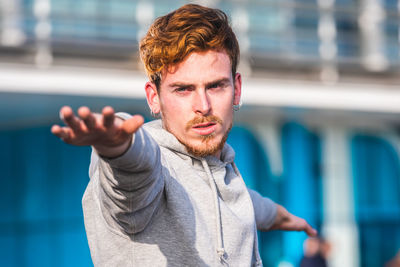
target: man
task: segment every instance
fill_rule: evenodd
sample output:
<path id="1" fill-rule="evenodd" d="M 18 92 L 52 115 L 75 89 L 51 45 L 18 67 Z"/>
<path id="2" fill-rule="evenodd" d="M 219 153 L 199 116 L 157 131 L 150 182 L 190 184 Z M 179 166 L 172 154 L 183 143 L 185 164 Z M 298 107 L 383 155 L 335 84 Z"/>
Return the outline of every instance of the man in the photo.
<path id="1" fill-rule="evenodd" d="M 302 219 L 291 214 L 282 207 L 246 187 L 234 162 L 234 150 L 225 142 L 232 126 L 234 111 L 240 103 L 241 91 L 241 76 L 236 71 L 239 54 L 239 46 L 225 14 L 219 10 L 193 5 L 186 5 L 156 20 L 140 44 L 140 51 L 149 79 L 145 86 L 147 101 L 152 113 L 157 114 L 162 118 L 143 125 L 143 117 L 124 114 L 114 114 L 112 107 L 105 107 L 101 114 L 94 114 L 86 107 L 81 107 L 76 117 L 70 107 L 63 107 L 60 113 L 67 127 L 53 126 L 52 132 L 67 143 L 75 145 L 92 145 L 93 151 L 90 172 L 91 178 L 83 199 L 84 218 L 92 258 L 95 266 L 215 266 L 223 265 L 238 266 L 261 266 L 261 262 L 258 250 L 256 229 L 265 230 L 275 229 L 304 231 L 309 235 L 316 235 L 315 230 Z"/>

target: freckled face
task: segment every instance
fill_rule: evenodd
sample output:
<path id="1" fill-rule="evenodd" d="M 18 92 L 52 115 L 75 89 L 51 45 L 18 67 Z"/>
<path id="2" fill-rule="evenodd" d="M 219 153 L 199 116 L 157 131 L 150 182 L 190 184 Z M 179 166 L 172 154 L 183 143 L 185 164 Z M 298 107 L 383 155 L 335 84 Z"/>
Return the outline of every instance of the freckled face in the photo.
<path id="1" fill-rule="evenodd" d="M 186 146 L 189 152 L 197 156 L 215 155 L 219 157 L 222 149 L 232 125 L 233 119 L 233 105 L 239 104 L 241 91 L 241 77 L 239 73 L 232 77 L 231 65 L 229 57 L 225 52 L 220 52 L 211 50 L 204 52 L 193 52 L 183 61 L 167 71 L 163 74 L 159 92 L 159 101 L 161 114 L 164 128 L 176 136 L 179 141 Z"/>

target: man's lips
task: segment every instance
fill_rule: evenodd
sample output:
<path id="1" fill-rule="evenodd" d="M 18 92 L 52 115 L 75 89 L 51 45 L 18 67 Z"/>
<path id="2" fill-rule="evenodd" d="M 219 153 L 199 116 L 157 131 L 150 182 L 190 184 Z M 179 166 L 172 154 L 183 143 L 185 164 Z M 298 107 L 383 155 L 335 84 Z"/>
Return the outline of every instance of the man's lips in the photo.
<path id="1" fill-rule="evenodd" d="M 215 122 L 205 122 L 207 123 L 202 123 L 194 125 L 193 128 L 204 128 L 209 127 L 216 124 Z"/>
<path id="2" fill-rule="evenodd" d="M 215 130 L 216 126 L 216 123 L 214 122 L 205 122 L 207 123 L 202 123 L 194 125 L 192 128 L 193 131 L 200 135 L 208 135 L 212 134 Z"/>

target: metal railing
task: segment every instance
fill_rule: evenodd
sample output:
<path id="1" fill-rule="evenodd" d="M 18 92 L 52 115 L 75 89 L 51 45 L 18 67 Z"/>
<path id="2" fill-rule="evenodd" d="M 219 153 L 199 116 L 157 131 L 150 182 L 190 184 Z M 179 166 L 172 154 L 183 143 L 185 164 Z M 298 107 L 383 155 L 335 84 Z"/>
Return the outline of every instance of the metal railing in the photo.
<path id="1" fill-rule="evenodd" d="M 297 1 L 287 0 L 283 1 L 273 0 L 266 1 L 256 0 L 228 1 L 213 1 L 213 5 L 222 9 L 228 13 L 241 45 L 243 62 L 250 68 L 271 64 L 299 66 L 309 65 L 321 67 L 321 79 L 335 80 L 340 69 L 350 66 L 369 72 L 379 72 L 398 71 L 400 66 L 399 31 L 399 12 L 400 4 L 396 1 L 364 0 L 360 1 L 340 0 Z M 52 65 L 53 57 L 63 53 L 74 56 L 117 57 L 128 57 L 137 52 L 137 43 L 153 19 L 185 3 L 181 1 L 172 2 L 159 0 L 145 1 L 115 0 L 111 1 L 93 0 L 83 0 L 78 2 L 73 0 L 0 0 L 0 53 L 12 49 L 22 52 L 34 54 L 34 62 L 39 66 Z"/>

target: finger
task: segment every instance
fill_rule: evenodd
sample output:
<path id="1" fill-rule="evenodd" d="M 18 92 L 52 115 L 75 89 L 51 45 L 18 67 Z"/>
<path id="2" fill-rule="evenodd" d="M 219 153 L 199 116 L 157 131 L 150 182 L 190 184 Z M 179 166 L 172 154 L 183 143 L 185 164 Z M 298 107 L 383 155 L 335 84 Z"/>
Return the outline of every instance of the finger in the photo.
<path id="1" fill-rule="evenodd" d="M 88 129 L 94 129 L 96 125 L 96 120 L 93 114 L 88 107 L 83 106 L 78 109 L 78 114 L 85 124 Z"/>
<path id="2" fill-rule="evenodd" d="M 124 121 L 122 125 L 122 130 L 127 134 L 132 134 L 134 133 L 142 126 L 144 122 L 144 118 L 143 117 L 139 115 L 135 115 L 129 119 Z"/>
<path id="3" fill-rule="evenodd" d="M 313 237 L 317 236 L 318 233 L 316 229 L 312 228 L 311 226 L 307 224 L 305 230 L 306 234 L 311 237 Z"/>
<path id="4" fill-rule="evenodd" d="M 103 119 L 103 123 L 104 127 L 108 128 L 112 126 L 113 126 L 115 117 L 114 109 L 112 107 L 108 106 L 105 106 L 102 111 Z"/>
<path id="5" fill-rule="evenodd" d="M 69 106 L 65 106 L 61 108 L 60 112 L 60 116 L 64 121 L 72 130 L 76 132 L 81 131 L 83 130 L 81 126 L 80 119 L 75 116 L 72 110 Z"/>
<path id="6" fill-rule="evenodd" d="M 61 127 L 58 125 L 53 125 L 51 128 L 51 132 L 55 135 L 59 137 L 59 135 L 61 131 Z"/>
<path id="7" fill-rule="evenodd" d="M 58 125 L 53 125 L 51 129 L 51 132 L 56 136 L 63 140 L 69 139 L 71 134 L 71 132 L 69 128 L 65 127 L 61 127 Z"/>

